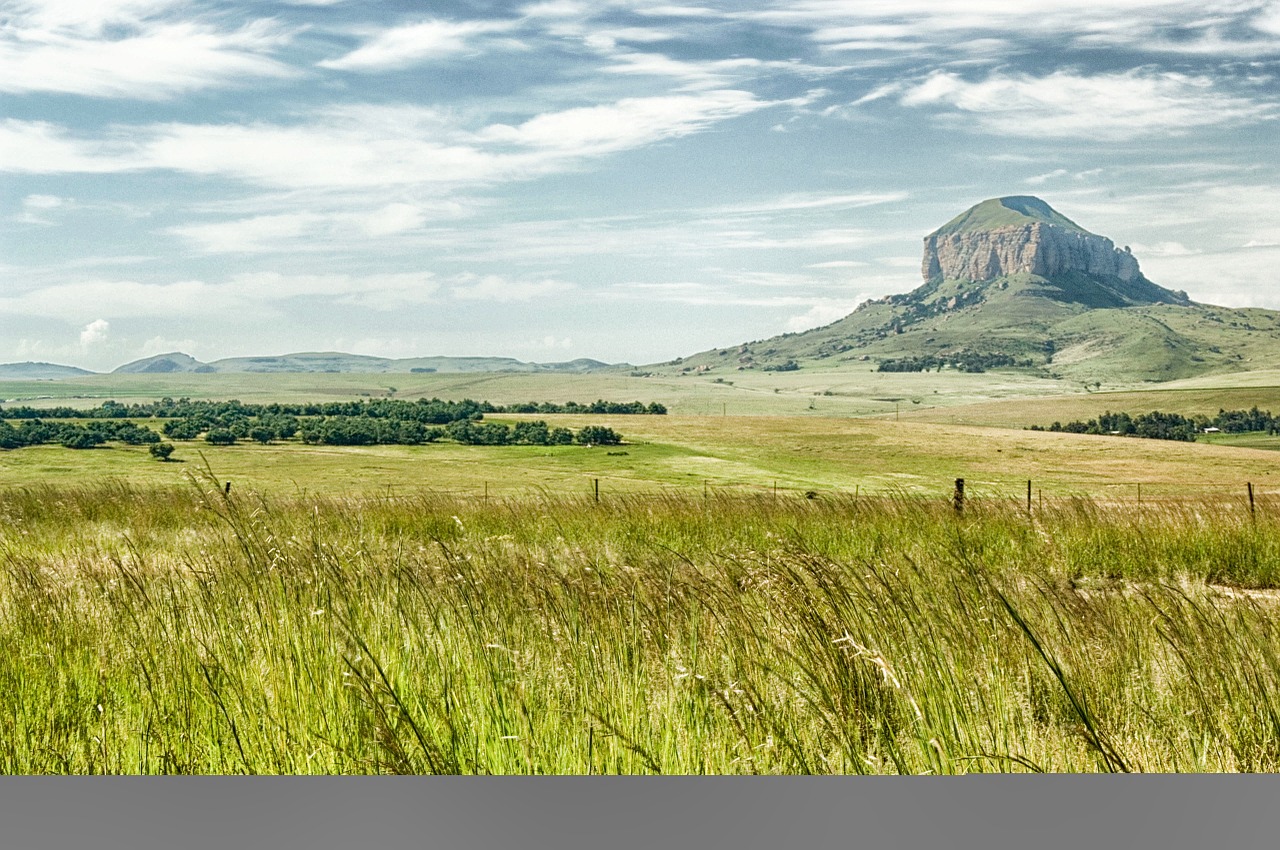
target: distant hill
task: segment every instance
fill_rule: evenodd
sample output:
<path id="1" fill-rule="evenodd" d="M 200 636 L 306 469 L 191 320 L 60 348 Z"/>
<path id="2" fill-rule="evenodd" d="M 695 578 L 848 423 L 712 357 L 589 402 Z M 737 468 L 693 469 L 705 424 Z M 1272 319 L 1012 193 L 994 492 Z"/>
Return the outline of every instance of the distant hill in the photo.
<path id="1" fill-rule="evenodd" d="M 540 372 L 581 373 L 618 368 L 596 360 L 584 359 L 554 363 L 533 363 L 498 357 L 433 357 L 394 359 L 334 352 L 305 352 L 282 355 L 226 358 L 205 363 L 182 353 L 173 352 L 145 358 L 118 367 L 114 373 L 295 373 L 318 372 L 341 373 L 385 373 L 428 372 L 451 373 L 482 372 Z"/>
<path id="2" fill-rule="evenodd" d="M 1145 278 L 1129 248 L 1117 248 L 1110 239 L 1089 232 L 1035 197 L 1014 196 L 988 200 L 976 205 L 924 238 L 923 285 L 910 292 L 863 303 L 850 315 L 824 327 L 697 354 L 676 364 L 683 370 L 770 370 L 800 368 L 819 362 L 862 364 L 883 371 L 918 371 L 949 368 L 971 371 L 1013 368 L 1082 381 L 1164 381 L 1213 372 L 1239 371 L 1280 366 L 1280 312 L 1257 309 L 1233 309 L 1193 303 L 1186 293 L 1163 288 Z"/>
<path id="3" fill-rule="evenodd" d="M 75 367 L 42 362 L 24 362 L 16 363 L 0 364 L 0 379 L 19 380 L 39 380 L 69 378 L 96 374 L 90 371 Z"/>
<path id="4" fill-rule="evenodd" d="M 195 372 L 212 372 L 216 370 L 186 354 L 178 352 L 156 355 L 128 363 L 116 368 L 112 373 L 131 374 L 145 374 Z"/>

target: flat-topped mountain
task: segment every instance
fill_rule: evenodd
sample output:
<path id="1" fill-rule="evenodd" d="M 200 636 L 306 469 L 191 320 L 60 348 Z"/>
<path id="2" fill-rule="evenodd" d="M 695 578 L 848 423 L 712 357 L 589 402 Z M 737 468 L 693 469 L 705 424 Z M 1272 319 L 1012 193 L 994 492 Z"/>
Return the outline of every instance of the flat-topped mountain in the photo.
<path id="1" fill-rule="evenodd" d="M 1072 272 L 1142 284 L 1133 290 L 1135 300 L 1165 300 L 1178 303 L 1176 294 L 1150 287 L 1140 272 L 1138 262 L 1127 248 L 1119 250 L 1110 239 L 1088 232 L 1037 198 L 1026 196 L 1014 196 L 984 201 L 924 238 L 923 274 L 926 281 L 939 277 L 953 280 L 988 281 L 1013 274 L 1029 274 L 1049 278 Z"/>
<path id="2" fill-rule="evenodd" d="M 924 283 L 909 293 L 864 302 L 850 315 L 822 328 L 699 354 L 675 364 L 682 370 L 789 370 L 819 363 L 862 363 L 882 371 L 919 371 L 952 368 L 970 371 L 1011 367 L 1070 379 L 1118 381 L 1169 380 L 1215 371 L 1234 371 L 1280 366 L 1280 312 L 1254 309 L 1240 310 L 1193 303 L 1185 292 L 1169 290 L 1147 279 L 1131 251 L 1083 228 L 1036 197 L 1012 196 L 982 201 L 924 237 L 922 268 Z"/>

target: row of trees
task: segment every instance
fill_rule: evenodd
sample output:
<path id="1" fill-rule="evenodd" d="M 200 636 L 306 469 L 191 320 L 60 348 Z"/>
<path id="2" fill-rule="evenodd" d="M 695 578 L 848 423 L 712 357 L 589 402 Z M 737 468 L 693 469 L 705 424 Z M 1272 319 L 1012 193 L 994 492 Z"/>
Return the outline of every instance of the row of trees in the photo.
<path id="1" fill-rule="evenodd" d="M 0 409 L 0 418 L 18 420 L 49 419 L 197 419 L 218 426 L 226 426 L 229 421 L 237 419 L 276 417 L 363 417 L 444 425 L 457 420 L 482 418 L 486 414 L 518 413 L 555 414 L 666 415 L 667 408 L 659 403 L 595 401 L 589 404 L 538 402 L 498 405 L 469 399 L 447 401 L 436 398 L 415 400 L 375 399 L 313 403 L 246 404 L 238 400 L 214 401 L 165 398 L 155 402 L 125 404 L 109 400 L 94 408 L 80 409 L 67 406 L 40 408 L 21 406 Z"/>
<path id="2" fill-rule="evenodd" d="M 312 444 L 341 445 L 362 445 L 385 444 L 413 445 L 447 439 L 466 445 L 616 445 L 622 442 L 622 436 L 610 428 L 602 426 L 584 426 L 576 434 L 568 428 L 548 426 L 544 421 L 519 422 L 511 426 L 499 423 L 460 420 L 443 427 L 423 427 L 418 423 L 390 422 L 354 417 L 338 417 L 308 423 L 301 432 L 302 441 Z"/>
<path id="3" fill-rule="evenodd" d="M 175 420 L 165 425 L 165 435 L 174 439 L 193 440 L 202 437 L 211 445 L 231 445 L 243 439 L 263 443 L 300 436 L 304 443 L 331 445 L 417 445 L 445 439 L 470 445 L 618 445 L 623 437 L 609 427 L 591 425 L 579 429 L 576 434 L 568 428 L 548 426 L 544 421 L 518 422 L 514 426 L 468 419 L 457 420 L 445 426 L 428 426 L 418 422 L 342 416 L 324 417 L 300 422 L 292 417 L 269 417 L 235 421 L 232 427 L 202 427 L 194 420 Z M 166 450 L 151 453 L 166 458 L 173 445 L 161 442 L 161 436 L 152 429 L 121 420 L 98 420 L 83 424 L 32 419 L 14 426 L 0 419 L 0 450 L 55 443 L 75 449 L 93 448 L 113 440 L 131 445 L 167 446 Z"/>
<path id="4" fill-rule="evenodd" d="M 1030 360 L 1019 361 L 1010 355 L 999 353 L 984 353 L 964 351 L 948 354 L 913 356 L 881 360 L 876 371 L 885 372 L 915 372 L 940 371 L 948 365 L 960 371 L 970 373 L 980 373 L 992 368 L 1033 365 Z"/>
<path id="5" fill-rule="evenodd" d="M 1092 434 L 1103 434 L 1183 441 L 1196 441 L 1197 435 L 1211 428 L 1228 433 L 1242 433 L 1263 432 L 1273 435 L 1280 433 L 1280 418 L 1273 416 L 1270 411 L 1261 411 L 1256 406 L 1248 410 L 1221 410 L 1214 416 L 1199 415 L 1190 417 L 1159 411 L 1135 415 L 1107 412 L 1095 419 L 1071 421 L 1067 423 L 1055 422 L 1048 427 L 1032 426 L 1031 430 Z"/>
<path id="6" fill-rule="evenodd" d="M 160 436 L 153 430 L 125 421 L 106 420 L 82 425 L 68 422 L 47 422 L 37 419 L 23 421 L 16 427 L 0 419 L 0 449 L 10 449 L 47 444 L 60 444 L 66 447 L 78 449 L 92 448 L 110 441 L 117 441 L 132 445 L 160 444 Z"/>

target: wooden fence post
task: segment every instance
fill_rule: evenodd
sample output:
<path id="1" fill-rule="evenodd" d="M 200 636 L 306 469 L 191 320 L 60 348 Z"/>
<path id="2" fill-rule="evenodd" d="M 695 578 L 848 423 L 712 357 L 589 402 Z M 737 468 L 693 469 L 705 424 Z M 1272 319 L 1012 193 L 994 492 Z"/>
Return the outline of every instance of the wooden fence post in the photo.
<path id="1" fill-rule="evenodd" d="M 964 506 L 964 493 L 965 481 L 962 477 L 955 479 L 955 487 L 953 499 L 953 506 L 956 513 L 959 514 L 963 512 Z"/>
<path id="2" fill-rule="evenodd" d="M 1256 512 L 1254 490 L 1252 482 L 1247 482 L 1247 487 L 1251 520 L 1256 520 Z"/>

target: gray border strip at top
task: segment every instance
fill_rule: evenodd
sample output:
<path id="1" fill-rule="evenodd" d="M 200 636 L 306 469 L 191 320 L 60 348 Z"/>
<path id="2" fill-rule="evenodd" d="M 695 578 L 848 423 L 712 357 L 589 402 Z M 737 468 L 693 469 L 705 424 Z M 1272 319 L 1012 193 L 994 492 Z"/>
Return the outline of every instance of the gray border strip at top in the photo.
<path id="1" fill-rule="evenodd" d="M 0 778 L 0 847 L 16 850 L 203 848 L 510 848 L 845 848 L 1110 848 L 1274 848 L 1280 845 L 1280 779 L 1272 777 L 1198 776 L 1105 777 L 1101 776 L 964 777 L 960 778 L 220 778 Z"/>

